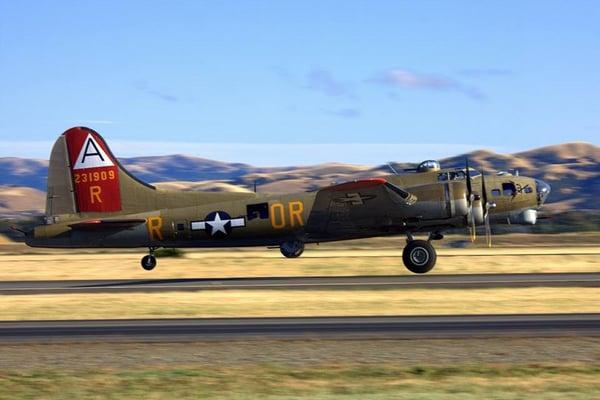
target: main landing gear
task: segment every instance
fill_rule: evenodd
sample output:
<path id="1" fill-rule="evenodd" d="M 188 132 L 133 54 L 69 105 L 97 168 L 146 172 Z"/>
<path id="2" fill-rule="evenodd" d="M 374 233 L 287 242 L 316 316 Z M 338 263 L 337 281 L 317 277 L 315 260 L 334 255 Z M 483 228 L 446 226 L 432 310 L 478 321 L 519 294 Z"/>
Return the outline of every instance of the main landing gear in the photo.
<path id="1" fill-rule="evenodd" d="M 141 259 L 141 265 L 143 269 L 148 271 L 153 270 L 156 266 L 157 263 L 156 258 L 154 254 L 155 248 L 151 247 L 150 249 L 149 247 L 149 254 L 145 256 Z"/>
<path id="2" fill-rule="evenodd" d="M 407 245 L 404 247 L 402 258 L 407 269 L 414 273 L 421 274 L 426 273 L 432 269 L 435 265 L 437 257 L 436 251 L 431 242 L 431 240 L 439 240 L 443 238 L 443 235 L 439 233 L 431 233 L 428 240 L 415 240 L 412 235 L 408 235 Z"/>
<path id="3" fill-rule="evenodd" d="M 283 255 L 287 258 L 297 258 L 303 253 L 304 249 L 304 242 L 297 240 L 291 240 L 289 241 L 285 241 L 280 244 L 280 250 Z"/>

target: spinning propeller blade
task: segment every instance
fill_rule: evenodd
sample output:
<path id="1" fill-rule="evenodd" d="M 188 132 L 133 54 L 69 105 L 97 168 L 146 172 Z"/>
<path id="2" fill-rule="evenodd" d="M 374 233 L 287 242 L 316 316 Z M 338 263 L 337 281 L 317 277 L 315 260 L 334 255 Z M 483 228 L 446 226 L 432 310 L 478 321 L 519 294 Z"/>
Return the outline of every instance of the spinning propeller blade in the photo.
<path id="1" fill-rule="evenodd" d="M 488 247 L 492 247 L 492 239 L 491 235 L 492 235 L 489 216 L 489 212 L 490 208 L 493 208 L 494 204 L 488 202 L 486 186 L 485 185 L 485 172 L 482 168 L 481 173 L 482 193 L 481 197 L 483 202 L 484 208 L 484 222 L 485 228 L 486 242 Z"/>
<path id="2" fill-rule="evenodd" d="M 472 191 L 472 184 L 470 171 L 469 166 L 469 160 L 467 157 L 465 160 L 465 164 L 466 176 L 467 182 L 466 180 L 468 195 L 468 196 L 470 200 L 473 194 Z"/>
<path id="3" fill-rule="evenodd" d="M 474 242 L 476 238 L 476 230 L 475 217 L 473 211 L 473 204 L 475 200 L 475 196 L 472 190 L 472 182 L 469 164 L 469 160 L 467 157 L 465 160 L 466 179 L 468 202 L 468 218 L 470 218 L 469 224 L 470 236 L 471 242 Z"/>

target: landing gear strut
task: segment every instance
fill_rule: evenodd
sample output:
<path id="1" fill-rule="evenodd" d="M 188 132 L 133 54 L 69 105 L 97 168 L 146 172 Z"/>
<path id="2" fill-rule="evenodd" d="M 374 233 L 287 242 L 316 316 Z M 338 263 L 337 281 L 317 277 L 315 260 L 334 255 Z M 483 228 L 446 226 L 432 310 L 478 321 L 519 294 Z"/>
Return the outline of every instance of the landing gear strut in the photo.
<path id="1" fill-rule="evenodd" d="M 297 258 L 303 253 L 304 249 L 304 242 L 297 240 L 289 240 L 291 241 L 282 242 L 280 245 L 280 250 L 283 255 L 287 258 Z"/>
<path id="2" fill-rule="evenodd" d="M 430 241 L 422 240 L 414 240 L 409 238 L 409 239 L 403 251 L 403 261 L 408 270 L 414 273 L 421 274 L 428 272 L 435 266 L 437 256 L 435 249 L 431 244 Z"/>
<path id="3" fill-rule="evenodd" d="M 148 271 L 153 270 L 156 266 L 157 263 L 156 258 L 154 254 L 155 248 L 151 247 L 150 249 L 149 247 L 149 254 L 145 256 L 141 259 L 141 265 L 143 269 Z"/>

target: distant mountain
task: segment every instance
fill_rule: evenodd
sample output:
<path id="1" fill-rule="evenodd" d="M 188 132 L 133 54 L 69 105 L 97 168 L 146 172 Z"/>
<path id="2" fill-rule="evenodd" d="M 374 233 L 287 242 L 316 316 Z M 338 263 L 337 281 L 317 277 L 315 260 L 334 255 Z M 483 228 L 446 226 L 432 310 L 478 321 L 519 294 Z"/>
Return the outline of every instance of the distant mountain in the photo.
<path id="1" fill-rule="evenodd" d="M 468 154 L 475 167 L 490 171 L 518 169 L 520 174 L 542 179 L 552 185 L 552 192 L 549 199 L 549 204 L 555 211 L 565 211 L 569 209 L 591 209 L 600 210 L 600 147 L 587 143 L 568 143 L 564 144 L 549 146 L 510 155 L 504 155 L 483 151 L 478 151 Z M 457 164 L 464 162 L 462 157 L 454 157 L 442 161 L 449 164 Z"/>
<path id="2" fill-rule="evenodd" d="M 363 177 L 389 174 L 391 169 L 386 165 L 373 167 L 338 163 L 329 163 L 310 166 L 262 168 L 240 163 L 229 163 L 183 155 L 125 158 L 119 160 L 135 176 L 147 182 L 158 183 L 161 189 L 228 191 L 250 190 L 256 181 L 260 191 L 281 193 L 294 191 L 311 190 L 338 182 Z M 542 179 L 552 184 L 551 207 L 558 211 L 568 209 L 600 209 L 600 147 L 585 143 L 566 143 L 513 154 L 500 154 L 484 150 L 480 150 L 440 160 L 443 167 L 462 166 L 467 156 L 474 168 L 481 168 L 487 172 L 518 169 L 521 174 Z M 46 187 L 47 161 L 15 158 L 0 158 L 0 212 L 27 210 L 34 208 L 41 212 L 44 206 L 43 192 Z M 412 163 L 398 163 L 394 165 L 398 169 L 414 167 Z M 22 199 L 27 201 L 18 201 L 18 193 L 23 193 Z M 32 193 L 31 188 L 39 190 Z"/>
<path id="3" fill-rule="evenodd" d="M 46 191 L 46 183 L 48 164 L 48 160 L 27 159 L 10 157 L 0 158 L 0 185 L 8 185 L 30 187 Z"/>
<path id="4" fill-rule="evenodd" d="M 42 212 L 45 205 L 46 196 L 45 192 L 30 187 L 8 186 L 0 186 L 0 215 L 9 215 L 18 212 L 30 212 L 36 214 Z"/>

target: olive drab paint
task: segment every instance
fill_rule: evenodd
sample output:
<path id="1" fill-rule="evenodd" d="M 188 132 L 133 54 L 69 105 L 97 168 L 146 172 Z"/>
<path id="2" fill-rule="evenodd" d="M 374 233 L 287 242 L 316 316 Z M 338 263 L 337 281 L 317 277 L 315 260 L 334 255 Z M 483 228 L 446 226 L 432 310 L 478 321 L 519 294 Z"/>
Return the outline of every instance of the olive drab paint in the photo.
<path id="1" fill-rule="evenodd" d="M 238 193 L 160 190 L 138 179 L 121 166 L 101 136 L 90 128 L 74 127 L 60 135 L 53 146 L 49 160 L 45 223 L 26 233 L 26 244 L 36 247 L 148 247 L 151 256 L 156 247 L 197 247 L 278 246 L 285 257 L 297 257 L 302 253 L 305 244 L 392 235 L 406 234 L 411 242 L 414 233 L 430 233 L 429 240 L 440 240 L 447 229 L 469 227 L 484 223 L 488 232 L 489 222 L 535 224 L 537 211 L 547 199 L 551 186 L 534 178 L 502 173 L 491 175 L 481 175 L 467 166 L 442 170 L 437 162 L 426 162 L 409 173 L 359 179 L 323 187 L 314 191 L 290 193 L 286 195 L 250 192 Z M 434 266 L 432 261 L 425 270 L 404 262 L 411 271 L 425 272 Z M 421 250 L 427 247 L 431 261 L 435 259 L 434 247 L 420 243 Z M 143 262 L 142 266 L 148 270 L 154 267 Z"/>

